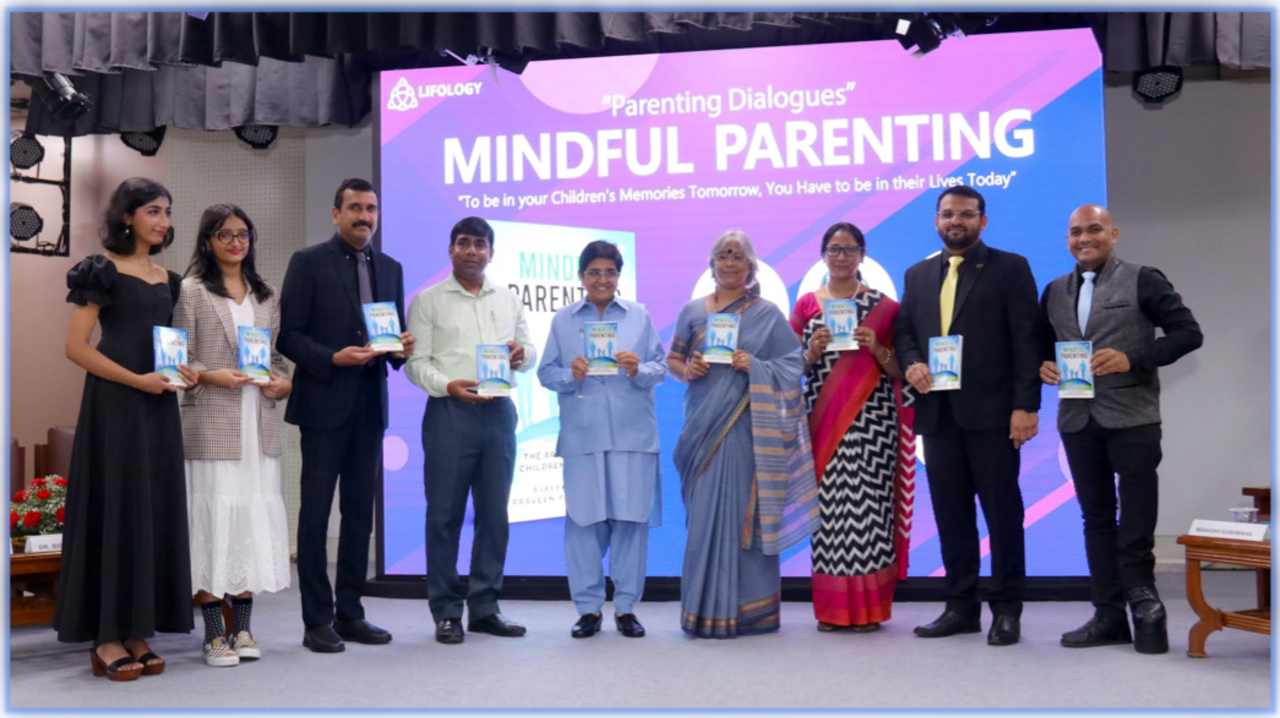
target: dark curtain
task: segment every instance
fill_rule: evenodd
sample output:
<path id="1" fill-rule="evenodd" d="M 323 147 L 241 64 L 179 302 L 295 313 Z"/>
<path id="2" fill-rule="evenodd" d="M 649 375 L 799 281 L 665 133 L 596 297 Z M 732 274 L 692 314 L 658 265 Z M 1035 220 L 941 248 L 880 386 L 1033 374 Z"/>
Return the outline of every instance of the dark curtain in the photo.
<path id="1" fill-rule="evenodd" d="M 39 134 L 81 134 L 148 130 L 161 126 L 216 130 L 247 124 L 302 126 L 358 123 L 371 111 L 370 84 L 376 71 L 456 64 L 445 49 L 464 57 L 490 47 L 502 59 L 531 60 L 888 39 L 894 36 L 885 13 L 782 12 L 707 13 L 567 12 L 466 13 L 212 12 L 205 19 L 179 12 L 77 12 L 73 13 L 11 13 L 10 71 L 17 77 L 37 78 L 47 71 L 65 73 L 94 103 L 94 109 L 69 128 L 50 117 L 39 102 L 33 102 L 27 126 Z M 1217 65 L 1241 69 L 1270 68 L 1270 15 L 1259 13 L 1002 13 L 998 22 L 978 33 L 1093 27 L 1108 71 L 1135 71 L 1158 65 Z"/>

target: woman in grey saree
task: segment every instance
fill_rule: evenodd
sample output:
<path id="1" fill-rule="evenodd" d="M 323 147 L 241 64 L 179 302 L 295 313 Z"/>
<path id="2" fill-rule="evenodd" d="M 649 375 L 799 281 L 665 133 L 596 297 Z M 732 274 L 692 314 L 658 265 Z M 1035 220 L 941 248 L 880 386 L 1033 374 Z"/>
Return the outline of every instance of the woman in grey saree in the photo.
<path id="1" fill-rule="evenodd" d="M 768 632 L 779 629 L 780 552 L 809 536 L 819 523 L 818 496 L 800 386 L 804 363 L 801 347 L 780 308 L 759 296 L 754 251 L 747 236 L 739 232 L 728 232 L 714 244 L 710 263 L 717 283 L 716 293 L 687 303 L 677 319 L 668 362 L 674 377 L 689 384 L 684 401 L 684 426 L 673 454 L 689 525 L 681 584 L 683 630 L 695 636 L 724 638 Z M 737 347 L 730 364 L 709 364 L 703 356 L 708 316 L 713 312 L 739 315 Z"/>

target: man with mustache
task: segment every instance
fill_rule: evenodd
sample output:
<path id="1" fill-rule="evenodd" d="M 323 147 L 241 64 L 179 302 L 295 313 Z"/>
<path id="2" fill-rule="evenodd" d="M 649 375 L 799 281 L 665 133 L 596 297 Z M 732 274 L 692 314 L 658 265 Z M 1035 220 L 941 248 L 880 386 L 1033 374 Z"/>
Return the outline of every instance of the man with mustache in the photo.
<path id="1" fill-rule="evenodd" d="M 538 363 L 521 302 L 513 291 L 490 280 L 484 273 L 494 251 L 495 236 L 492 227 L 480 217 L 466 217 L 452 228 L 448 252 L 454 268 L 447 278 L 415 295 L 409 310 L 409 331 L 423 338 L 423 346 L 405 367 L 409 380 L 429 393 L 422 426 L 426 504 L 427 591 L 438 643 L 458 644 L 466 638 L 461 624 L 464 602 L 468 613 L 467 631 L 505 637 L 523 637 L 526 628 L 504 617 L 498 608 L 509 532 L 507 507 L 515 465 L 517 413 L 512 398 L 477 395 L 477 345 L 505 344 L 510 350 L 511 385 L 517 384 L 513 371 L 527 372 Z M 469 583 L 464 600 L 457 571 L 459 543 L 469 493 L 475 510 L 474 530 Z"/>
<path id="2" fill-rule="evenodd" d="M 314 652 L 333 653 L 344 651 L 344 639 L 369 644 L 386 644 L 393 638 L 390 633 L 366 621 L 360 600 L 365 586 L 376 481 L 382 458 L 382 441 L 388 418 L 387 367 L 399 369 L 414 351 L 414 335 L 402 332 L 403 351 L 387 354 L 369 348 L 362 304 L 394 301 L 402 328 L 404 324 L 402 265 L 371 245 L 379 217 L 378 196 L 368 180 L 344 179 L 336 193 L 332 215 L 337 231 L 327 242 L 298 251 L 292 257 L 282 285 L 279 351 L 297 365 L 285 419 L 301 428 L 302 471 L 297 546 L 297 562 L 305 628 L 303 644 Z M 327 573 L 327 531 L 336 483 L 340 491 L 341 523 L 335 601 Z"/>
<path id="3" fill-rule="evenodd" d="M 1130 264 L 1113 255 L 1119 232 L 1107 208 L 1094 204 L 1079 207 L 1070 217 L 1066 244 L 1078 266 L 1046 287 L 1042 299 L 1042 382 L 1056 386 L 1061 378 L 1052 342 L 1092 341 L 1093 400 L 1059 400 L 1058 425 L 1083 517 L 1086 553 L 1091 576 L 1094 616 L 1079 628 L 1062 635 L 1061 646 L 1088 647 L 1133 643 L 1138 653 L 1156 654 L 1168 652 L 1166 612 L 1155 588 L 1153 551 L 1158 505 L 1158 466 L 1162 458 L 1158 367 L 1167 366 L 1201 346 L 1204 339 L 1197 321 L 1163 273 L 1152 267 Z M 1125 612 L 1126 601 L 1134 619 L 1132 635 Z M 1120 514 L 1117 522 L 1117 489 Z"/>
<path id="4" fill-rule="evenodd" d="M 976 597 L 981 558 L 974 495 L 978 496 L 990 535 L 992 589 L 989 600 L 994 618 L 987 639 L 989 646 L 1010 645 L 1019 642 L 1025 569 L 1023 500 L 1018 482 L 1021 446 L 1037 435 L 1040 400 L 1037 292 L 1033 276 L 1025 257 L 987 246 L 980 237 L 988 222 L 983 196 L 968 186 L 947 188 L 938 198 L 935 226 L 943 244 L 943 251 L 908 268 L 895 334 L 898 354 L 907 378 L 917 392 L 914 430 L 923 436 L 929 486 L 946 574 L 946 610 L 936 621 L 914 629 L 918 636 L 929 638 L 981 632 L 981 605 Z M 961 389 L 942 392 L 932 390 L 932 376 L 926 362 L 930 337 L 961 335 Z"/>

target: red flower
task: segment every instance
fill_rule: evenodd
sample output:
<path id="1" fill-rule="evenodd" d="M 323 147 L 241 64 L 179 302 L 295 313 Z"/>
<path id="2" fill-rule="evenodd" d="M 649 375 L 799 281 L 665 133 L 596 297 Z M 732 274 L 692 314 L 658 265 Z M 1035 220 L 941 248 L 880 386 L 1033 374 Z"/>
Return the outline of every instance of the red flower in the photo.
<path id="1" fill-rule="evenodd" d="M 26 514 L 23 520 L 25 526 L 33 528 L 38 525 L 42 518 L 41 512 L 37 511 L 31 511 Z"/>
<path id="2" fill-rule="evenodd" d="M 46 479 L 42 478 L 36 478 L 31 481 L 31 486 L 36 487 L 42 487 L 47 485 Z"/>
<path id="3" fill-rule="evenodd" d="M 19 515 L 15 512 L 11 512 L 11 532 L 15 529 L 20 519 Z"/>
<path id="4" fill-rule="evenodd" d="M 21 503 L 26 501 L 28 497 L 28 494 L 26 490 L 20 490 L 14 494 L 13 501 L 16 503 Z"/>
<path id="5" fill-rule="evenodd" d="M 55 520 L 59 523 L 63 523 L 65 515 L 65 508 L 58 508 L 55 513 Z M 16 520 L 16 515 L 14 517 Z"/>
<path id="6" fill-rule="evenodd" d="M 54 478 L 54 486 L 64 487 L 68 484 L 67 480 L 62 478 Z"/>
<path id="7" fill-rule="evenodd" d="M 36 493 L 37 498 L 41 500 L 45 500 L 50 499 L 52 495 L 50 491 L 46 489 L 41 489 Z"/>

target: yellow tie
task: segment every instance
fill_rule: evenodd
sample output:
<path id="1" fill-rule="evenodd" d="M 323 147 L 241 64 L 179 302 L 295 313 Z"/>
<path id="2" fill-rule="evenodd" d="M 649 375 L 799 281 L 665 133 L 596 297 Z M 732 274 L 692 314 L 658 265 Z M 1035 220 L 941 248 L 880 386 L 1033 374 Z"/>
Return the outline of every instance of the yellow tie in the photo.
<path id="1" fill-rule="evenodd" d="M 956 292 L 959 277 L 958 272 L 958 267 L 965 259 L 960 256 L 949 257 L 950 267 L 941 287 L 940 298 L 941 324 L 941 334 L 947 337 L 953 316 Z"/>

